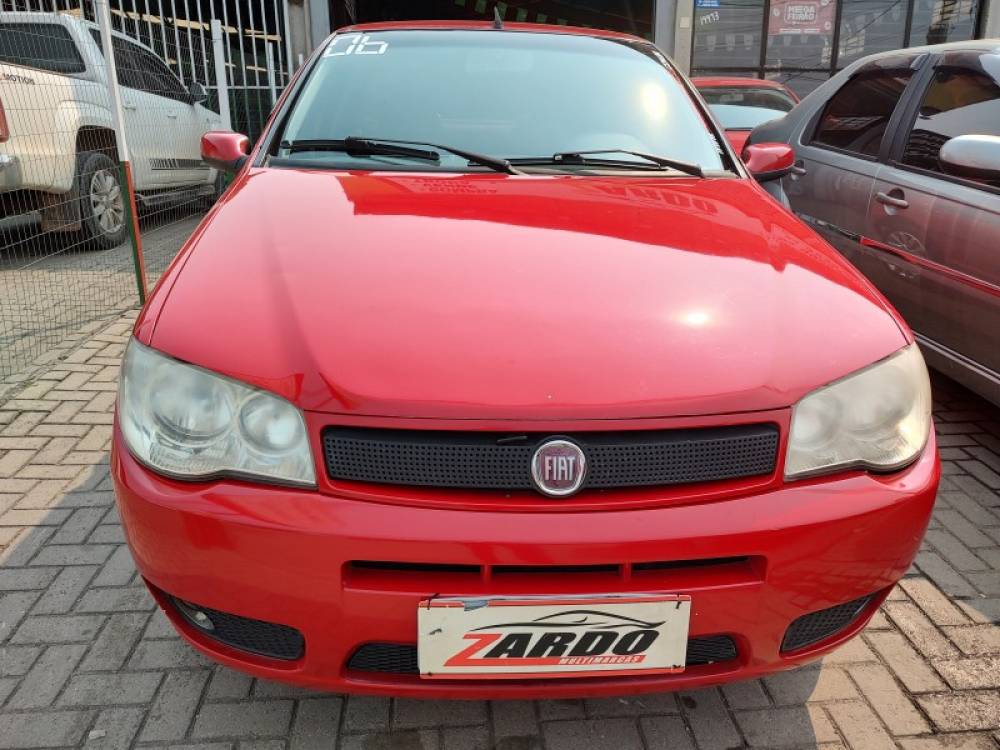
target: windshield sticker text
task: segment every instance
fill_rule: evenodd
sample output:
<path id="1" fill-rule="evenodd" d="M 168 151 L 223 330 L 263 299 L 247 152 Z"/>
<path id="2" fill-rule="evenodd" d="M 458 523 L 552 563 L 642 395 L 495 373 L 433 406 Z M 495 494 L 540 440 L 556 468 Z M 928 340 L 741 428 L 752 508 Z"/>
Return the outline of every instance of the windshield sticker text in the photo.
<path id="1" fill-rule="evenodd" d="M 324 53 L 324 57 L 352 55 L 382 55 L 388 50 L 388 41 L 372 40 L 369 35 L 359 34 L 349 34 L 334 38 Z"/>

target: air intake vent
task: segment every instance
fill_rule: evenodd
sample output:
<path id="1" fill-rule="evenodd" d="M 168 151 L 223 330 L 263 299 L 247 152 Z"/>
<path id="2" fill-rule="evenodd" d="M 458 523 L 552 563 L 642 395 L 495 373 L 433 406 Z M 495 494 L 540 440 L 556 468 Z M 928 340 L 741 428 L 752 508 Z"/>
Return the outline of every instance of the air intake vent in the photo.
<path id="1" fill-rule="evenodd" d="M 409 644 L 369 643 L 361 646 L 353 654 L 348 663 L 348 668 L 354 671 L 402 674 L 419 674 L 417 647 Z"/>
<path id="2" fill-rule="evenodd" d="M 871 595 L 846 603 L 805 615 L 794 620 L 785 633 L 781 647 L 782 652 L 794 651 L 824 640 L 849 626 L 863 611 L 871 599 Z"/>
<path id="3" fill-rule="evenodd" d="M 349 659 L 348 668 L 354 671 L 415 675 L 419 673 L 417 657 L 417 647 L 411 644 L 367 643 L 358 648 Z M 737 657 L 736 643 L 728 636 L 721 636 L 700 637 L 689 640 L 687 652 L 687 666 L 697 666 L 729 661 Z"/>

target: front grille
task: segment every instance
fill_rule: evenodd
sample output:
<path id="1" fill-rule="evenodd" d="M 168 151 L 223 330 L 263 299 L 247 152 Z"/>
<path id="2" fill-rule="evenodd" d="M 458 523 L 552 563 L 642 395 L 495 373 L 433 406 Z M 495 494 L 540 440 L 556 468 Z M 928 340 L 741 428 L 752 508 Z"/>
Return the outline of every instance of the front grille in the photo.
<path id="1" fill-rule="evenodd" d="M 304 650 L 304 640 L 302 634 L 292 627 L 244 617 L 204 607 L 170 597 L 172 603 L 179 614 L 198 631 L 204 635 L 234 648 L 275 659 L 292 660 L 300 658 Z M 212 627 L 206 627 L 206 620 L 198 617 L 199 612 L 205 616 Z"/>
<path id="2" fill-rule="evenodd" d="M 568 437 L 581 447 L 587 459 L 587 473 L 583 488 L 618 488 L 644 486 L 660 486 L 715 481 L 770 474 L 775 468 L 779 439 L 777 427 L 768 423 L 704 429 L 575 433 L 567 436 L 542 433 L 507 433 L 401 430 L 331 427 L 323 431 L 324 450 L 328 473 L 331 479 L 381 484 L 505 490 L 531 490 L 530 460 L 536 448 L 542 441 L 554 437 Z"/>
<path id="3" fill-rule="evenodd" d="M 347 575 L 370 572 L 403 575 L 442 575 L 475 576 L 488 580 L 503 576 L 528 576 L 532 575 L 553 576 L 582 575 L 613 575 L 625 577 L 629 567 L 632 574 L 653 574 L 716 569 L 720 572 L 733 572 L 737 566 L 750 571 L 754 565 L 762 566 L 761 559 L 744 556 L 637 562 L 629 564 L 624 563 L 568 565 L 513 565 L 509 564 L 481 566 L 470 564 L 436 563 L 372 560 L 352 560 L 346 564 Z"/>
<path id="4" fill-rule="evenodd" d="M 853 622 L 866 607 L 872 597 L 868 596 L 849 602 L 802 616 L 793 621 L 785 633 L 781 647 L 782 652 L 797 650 L 818 642 L 841 631 Z"/>
<path id="5" fill-rule="evenodd" d="M 416 645 L 373 642 L 362 645 L 353 653 L 348 662 L 348 668 L 353 671 L 415 675 L 419 673 Z M 686 665 L 691 666 L 700 666 L 733 660 L 738 656 L 735 642 L 731 637 L 723 635 L 693 638 L 688 641 Z"/>

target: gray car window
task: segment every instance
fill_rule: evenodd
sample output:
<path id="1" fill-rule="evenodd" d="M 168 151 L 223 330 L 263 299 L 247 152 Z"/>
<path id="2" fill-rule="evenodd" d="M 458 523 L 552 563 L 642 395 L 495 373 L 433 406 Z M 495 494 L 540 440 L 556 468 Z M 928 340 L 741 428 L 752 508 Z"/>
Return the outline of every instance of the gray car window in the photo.
<path id="1" fill-rule="evenodd" d="M 941 147 L 951 138 L 961 135 L 979 134 L 1000 136 L 1000 84 L 997 79 L 1000 72 L 1000 58 L 984 55 L 990 65 L 979 62 L 968 64 L 942 64 L 935 69 L 934 76 L 924 94 L 914 122 L 907 138 L 901 161 L 907 165 L 938 173 L 944 173 L 938 157 Z M 1000 187 L 1000 181 L 993 181 L 992 187 Z"/>
<path id="2" fill-rule="evenodd" d="M 909 67 L 891 67 L 874 66 L 860 71 L 832 96 L 825 106 L 812 140 L 813 144 L 831 147 L 869 157 L 877 155 L 889 121 L 913 73 Z"/>

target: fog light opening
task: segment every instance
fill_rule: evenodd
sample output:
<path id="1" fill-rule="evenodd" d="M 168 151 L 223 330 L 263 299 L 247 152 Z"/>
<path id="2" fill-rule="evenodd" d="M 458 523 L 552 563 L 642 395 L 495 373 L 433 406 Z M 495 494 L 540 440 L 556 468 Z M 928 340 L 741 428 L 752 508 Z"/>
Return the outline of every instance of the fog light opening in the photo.
<path id="1" fill-rule="evenodd" d="M 210 632 L 214 630 L 215 626 L 211 619 L 206 613 L 190 603 L 177 599 L 174 600 L 190 622 L 197 627 L 205 631 Z"/>
<path id="2" fill-rule="evenodd" d="M 304 652 L 304 638 L 301 632 L 290 626 L 248 618 L 186 601 L 168 594 L 170 604 L 174 611 L 189 625 L 213 640 L 239 650 L 269 658 L 291 661 L 301 658 Z"/>

